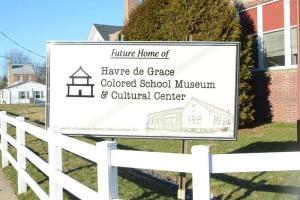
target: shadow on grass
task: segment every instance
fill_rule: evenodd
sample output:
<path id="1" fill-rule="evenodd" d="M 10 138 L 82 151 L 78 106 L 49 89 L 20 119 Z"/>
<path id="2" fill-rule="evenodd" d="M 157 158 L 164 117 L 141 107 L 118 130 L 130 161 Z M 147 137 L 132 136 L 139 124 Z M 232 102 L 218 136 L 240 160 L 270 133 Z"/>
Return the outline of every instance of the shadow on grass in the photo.
<path id="1" fill-rule="evenodd" d="M 261 176 L 265 174 L 267 172 L 262 172 L 257 175 L 253 176 L 250 180 L 245 180 L 232 176 L 225 174 L 212 174 L 212 176 L 211 177 L 218 180 L 229 184 L 238 186 L 235 190 L 231 191 L 224 199 L 224 200 L 228 200 L 232 199 L 233 194 L 243 189 L 245 189 L 246 190 L 243 195 L 237 198 L 235 198 L 236 200 L 245 199 L 251 195 L 251 193 L 260 191 L 261 192 L 269 192 L 287 194 L 296 195 L 299 199 L 300 197 L 300 187 L 282 185 L 278 185 L 266 184 L 268 180 L 261 180 L 257 182 L 255 182 L 256 179 Z"/>
<path id="2" fill-rule="evenodd" d="M 226 197 L 222 198 L 225 200 L 229 200 L 232 199 L 232 195 L 242 189 L 246 190 L 243 195 L 237 198 L 237 200 L 244 199 L 250 196 L 254 192 L 258 191 L 265 192 L 269 192 L 287 194 L 296 195 L 299 200 L 300 198 L 300 187 L 291 186 L 283 185 L 275 185 L 267 184 L 267 180 L 262 180 L 255 182 L 256 179 L 268 172 L 262 172 L 254 176 L 249 180 L 242 179 L 237 177 L 226 174 L 212 174 L 211 177 L 220 181 L 233 185 L 237 186 L 237 188 L 229 193 Z M 241 148 L 229 153 L 249 153 L 270 152 L 276 152 L 293 151 L 297 151 L 297 142 L 288 141 L 286 142 L 259 142 L 253 143 Z M 187 186 L 191 184 L 191 180 L 188 180 Z"/>
<path id="3" fill-rule="evenodd" d="M 270 152 L 278 152 L 293 151 L 297 151 L 297 143 L 293 141 L 286 141 L 284 142 L 258 142 L 252 143 L 246 146 L 240 148 L 234 151 L 230 152 L 231 153 L 251 153 Z"/>
<path id="4" fill-rule="evenodd" d="M 43 128 L 45 125 L 45 123 L 38 120 L 31 121 L 33 122 L 33 123 L 41 125 Z"/>
<path id="5" fill-rule="evenodd" d="M 150 189 L 156 192 L 157 194 L 171 198 L 175 198 L 177 196 L 178 184 L 169 181 L 163 180 L 159 178 L 145 172 L 141 170 L 124 168 L 118 168 L 118 172 L 119 176 L 144 188 Z M 132 199 L 132 200 L 136 200 L 143 199 L 149 197 L 153 198 L 153 192 L 144 192 L 143 194 L 139 196 Z M 126 146 L 127 145 L 118 144 L 118 149 L 131 150 L 136 150 L 138 151 L 139 149 L 134 148 Z"/>
<path id="6" fill-rule="evenodd" d="M 159 195 L 165 196 L 170 198 L 175 198 L 177 194 L 178 186 L 177 184 L 165 181 L 155 177 L 140 170 L 123 168 L 119 168 L 118 171 L 118 175 L 125 179 L 138 185 L 142 187 L 143 188 L 151 189 L 152 190 Z M 150 196 L 150 194 L 152 199 L 153 197 L 153 192 L 144 192 L 143 194 L 139 196 L 132 199 L 133 200 L 137 200 L 146 198 Z"/>

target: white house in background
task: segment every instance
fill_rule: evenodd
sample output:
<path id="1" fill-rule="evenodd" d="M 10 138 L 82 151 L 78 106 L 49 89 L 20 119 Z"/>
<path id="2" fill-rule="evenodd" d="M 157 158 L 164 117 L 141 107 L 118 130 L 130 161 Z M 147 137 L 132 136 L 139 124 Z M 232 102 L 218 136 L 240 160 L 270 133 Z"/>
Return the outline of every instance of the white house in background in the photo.
<path id="1" fill-rule="evenodd" d="M 28 82 L 23 82 L 14 84 L 0 91 L 0 103 L 3 104 L 21 104 L 34 103 L 36 104 L 41 103 L 45 103 L 46 99 L 46 85 L 33 81 L 26 81 Z"/>
<path id="2" fill-rule="evenodd" d="M 123 27 L 121 26 L 106 25 L 100 24 L 92 24 L 92 26 L 89 33 L 88 40 L 90 42 L 94 42 L 111 41 L 117 41 L 120 32 Z"/>

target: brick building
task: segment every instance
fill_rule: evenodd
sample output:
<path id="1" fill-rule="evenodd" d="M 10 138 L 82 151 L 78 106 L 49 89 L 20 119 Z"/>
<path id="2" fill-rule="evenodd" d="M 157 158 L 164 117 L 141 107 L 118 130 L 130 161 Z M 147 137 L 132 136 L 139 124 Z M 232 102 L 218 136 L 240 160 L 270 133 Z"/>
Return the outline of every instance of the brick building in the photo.
<path id="1" fill-rule="evenodd" d="M 10 86 L 17 83 L 29 81 L 37 81 L 37 77 L 35 74 L 35 72 L 31 64 L 14 64 L 9 61 L 8 60 L 8 65 L 7 74 L 8 72 L 7 78 L 8 80 L 7 85 Z"/>
<path id="2" fill-rule="evenodd" d="M 256 64 L 253 73 L 253 85 L 254 93 L 256 97 L 254 102 L 256 109 L 256 119 L 261 120 L 287 122 L 295 122 L 297 118 L 297 13 L 296 0 L 265 0 L 261 1 L 253 0 L 240 0 L 235 2 L 239 10 L 239 14 L 242 26 L 247 32 L 256 38 L 256 43 L 254 51 Z"/>

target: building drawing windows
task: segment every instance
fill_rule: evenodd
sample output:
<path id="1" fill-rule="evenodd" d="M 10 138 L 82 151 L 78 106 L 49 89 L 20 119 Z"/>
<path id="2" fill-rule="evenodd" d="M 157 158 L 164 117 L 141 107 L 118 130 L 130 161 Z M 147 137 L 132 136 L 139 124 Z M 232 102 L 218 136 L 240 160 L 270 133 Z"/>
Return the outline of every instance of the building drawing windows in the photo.
<path id="1" fill-rule="evenodd" d="M 199 124 L 200 126 L 201 122 L 201 115 L 191 115 L 187 118 L 189 118 L 189 123 L 192 124 Z M 193 107 L 196 105 L 192 105 Z"/>
<path id="2" fill-rule="evenodd" d="M 202 133 L 221 132 L 233 131 L 233 115 L 229 113 L 229 112 L 200 100 L 193 98 L 183 107 L 167 110 L 159 112 L 153 113 L 148 114 L 146 129 L 149 131 L 163 130 L 167 131 L 186 132 Z"/>
<path id="3" fill-rule="evenodd" d="M 71 83 L 70 84 L 66 84 L 67 86 L 67 97 L 94 97 L 93 90 L 94 84 L 90 84 L 90 80 L 92 77 L 80 67 L 79 68 L 79 69 L 72 74 L 69 78 L 71 79 Z"/>

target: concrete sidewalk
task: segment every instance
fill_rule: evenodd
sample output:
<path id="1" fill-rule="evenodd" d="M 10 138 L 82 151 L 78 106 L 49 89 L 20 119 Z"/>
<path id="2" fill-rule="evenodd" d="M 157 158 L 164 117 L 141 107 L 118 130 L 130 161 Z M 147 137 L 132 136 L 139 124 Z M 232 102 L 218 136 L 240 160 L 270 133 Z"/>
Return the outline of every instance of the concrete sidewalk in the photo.
<path id="1" fill-rule="evenodd" d="M 3 173 L 2 169 L 0 169 L 0 199 L 7 200 L 17 200 L 17 198 L 13 191 L 12 186 L 11 187 L 10 183 Z"/>

